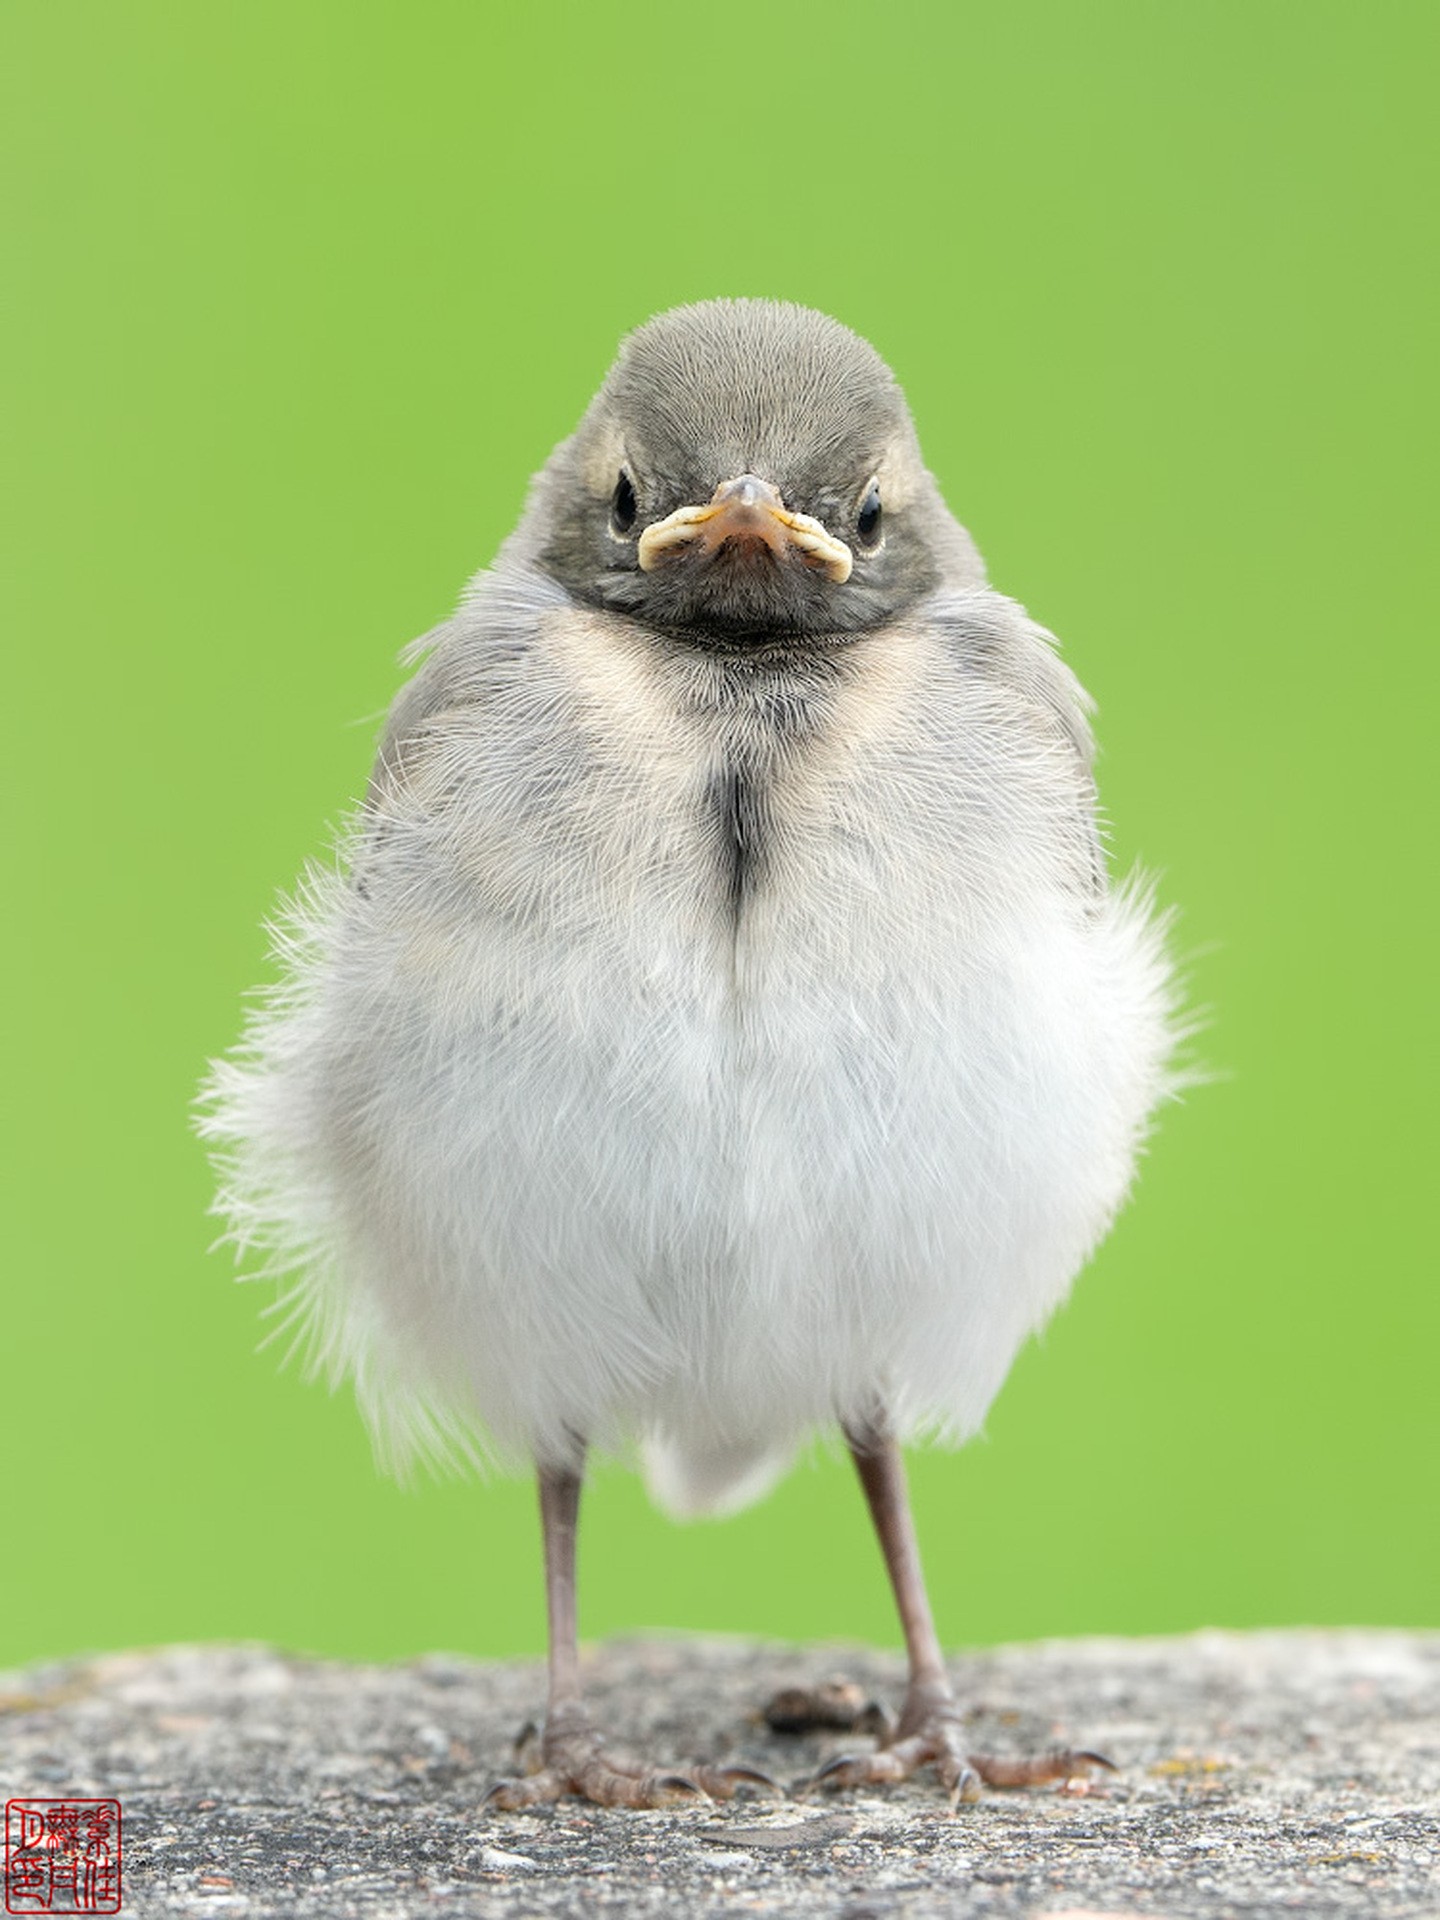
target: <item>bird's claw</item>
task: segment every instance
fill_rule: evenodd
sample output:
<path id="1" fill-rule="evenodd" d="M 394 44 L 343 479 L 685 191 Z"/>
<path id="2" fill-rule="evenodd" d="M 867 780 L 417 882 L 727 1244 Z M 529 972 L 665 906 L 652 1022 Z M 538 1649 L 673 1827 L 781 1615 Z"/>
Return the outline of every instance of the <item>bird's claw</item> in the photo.
<path id="1" fill-rule="evenodd" d="M 807 1789 L 818 1789 L 822 1791 L 836 1791 L 886 1780 L 898 1780 L 906 1777 L 886 1749 L 869 1754 L 843 1753 L 833 1758 L 818 1770 L 807 1783 Z"/>
<path id="2" fill-rule="evenodd" d="M 824 1729 L 873 1733 L 884 1742 L 894 1731 L 894 1717 L 877 1701 L 868 1698 L 855 1683 L 835 1679 L 813 1688 L 787 1687 L 774 1694 L 762 1710 L 762 1717 L 774 1733 L 795 1734 Z"/>
<path id="3" fill-rule="evenodd" d="M 601 1806 L 641 1809 L 658 1809 L 709 1798 L 704 1788 L 686 1774 L 628 1767 L 630 1766 L 597 1759 L 575 1770 L 546 1766 L 526 1776 L 496 1782 L 483 1797 L 482 1811 L 513 1812 L 573 1795 Z"/>
<path id="4" fill-rule="evenodd" d="M 942 1768 L 942 1783 L 949 1787 L 949 1808 L 953 1814 L 961 1804 L 972 1804 L 982 1797 L 982 1779 L 973 1766 L 966 1762 L 950 1780 Z"/>
<path id="5" fill-rule="evenodd" d="M 820 1769 L 809 1784 L 823 1791 L 837 1791 L 869 1785 L 894 1785 L 909 1779 L 923 1766 L 934 1763 L 953 1801 L 978 1797 L 979 1780 L 964 1755 L 959 1752 L 944 1730 L 926 1730 L 904 1739 L 883 1744 L 870 1753 L 839 1755 Z"/>
<path id="6" fill-rule="evenodd" d="M 559 1728 L 542 1732 L 531 1723 L 522 1729 L 515 1742 L 515 1760 L 524 1769 L 523 1776 L 496 1781 L 482 1799 L 482 1810 L 514 1811 L 573 1795 L 601 1806 L 655 1809 L 695 1800 L 730 1799 L 749 1787 L 782 1795 L 783 1791 L 769 1775 L 747 1766 L 715 1767 L 701 1764 L 689 1769 L 661 1770 L 605 1754 L 599 1734 L 585 1722 L 569 1716 Z"/>
<path id="7" fill-rule="evenodd" d="M 746 1789 L 754 1789 L 784 1799 L 786 1790 L 775 1779 L 761 1770 L 745 1766 L 716 1767 L 701 1765 L 690 1769 L 690 1775 L 710 1798 L 718 1800 L 727 1800 L 735 1798 Z"/>
<path id="8" fill-rule="evenodd" d="M 1057 1781 L 1064 1782 L 1085 1778 L 1092 1766 L 1116 1772 L 1115 1763 L 1094 1751 L 1054 1748 L 1043 1754 L 1021 1759 L 1009 1759 L 988 1755 L 970 1755 L 970 1761 L 986 1785 L 998 1788 L 1020 1788 Z"/>
<path id="9" fill-rule="evenodd" d="M 1113 1761 L 1095 1751 L 1057 1748 L 1038 1756 L 1015 1759 L 965 1751 L 962 1720 L 952 1700 L 933 1696 L 912 1701 L 898 1723 L 885 1715 L 879 1744 L 872 1752 L 837 1754 L 804 1783 L 800 1791 L 834 1792 L 869 1786 L 889 1786 L 908 1780 L 925 1766 L 933 1766 L 948 1794 L 951 1809 L 978 1799 L 984 1787 L 1007 1789 L 1083 1779 L 1092 1767 L 1115 1771 Z M 776 1696 L 788 1708 L 788 1697 Z"/>

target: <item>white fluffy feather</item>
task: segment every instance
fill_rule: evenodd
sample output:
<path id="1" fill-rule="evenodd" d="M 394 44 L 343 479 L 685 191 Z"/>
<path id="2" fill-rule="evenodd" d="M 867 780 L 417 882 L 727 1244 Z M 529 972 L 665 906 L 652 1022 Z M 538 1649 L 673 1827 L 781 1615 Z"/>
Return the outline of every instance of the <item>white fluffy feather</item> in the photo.
<path id="1" fill-rule="evenodd" d="M 519 554 L 479 581 L 398 707 L 370 801 L 334 871 L 312 872 L 277 931 L 283 980 L 212 1080 L 204 1130 L 217 1149 L 233 1238 L 267 1250 L 314 1356 L 333 1378 L 350 1374 L 383 1463 L 399 1471 L 411 1458 L 567 1461 L 581 1436 L 605 1448 L 645 1442 L 653 1491 L 676 1511 L 730 1506 L 759 1492 L 810 1430 L 886 1408 L 901 1432 L 963 1440 L 982 1420 L 1020 1344 L 1057 1305 L 1126 1193 L 1148 1117 L 1165 1089 L 1172 999 L 1160 928 L 1143 890 L 1098 888 L 1083 695 L 1021 610 L 979 585 L 940 597 L 847 648 L 839 671 L 790 673 L 791 731 L 775 744 L 760 676 L 745 694 L 720 660 L 651 645 L 628 620 L 576 609 Z M 763 764 L 767 783 L 767 880 L 740 921 L 718 902 L 706 785 L 732 750 Z"/>

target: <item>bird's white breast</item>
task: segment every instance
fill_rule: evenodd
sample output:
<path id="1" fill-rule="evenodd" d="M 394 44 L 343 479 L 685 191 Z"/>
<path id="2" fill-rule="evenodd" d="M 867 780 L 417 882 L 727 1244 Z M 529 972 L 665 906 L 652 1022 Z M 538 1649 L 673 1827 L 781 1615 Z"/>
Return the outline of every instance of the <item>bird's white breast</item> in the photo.
<path id="1" fill-rule="evenodd" d="M 787 1444 L 810 1426 L 886 1406 L 902 1424 L 974 1430 L 1024 1336 L 1052 1310 L 1124 1193 L 1166 1058 L 1165 973 L 1156 933 L 1139 906 L 1093 886 L 1088 783 L 1062 735 L 1021 691 L 962 670 L 941 636 L 921 623 L 856 642 L 807 689 L 660 646 L 609 620 L 568 615 L 494 679 L 485 699 L 438 712 L 382 805 L 352 889 L 334 883 L 314 905 L 291 999 L 258 1040 L 263 1066 L 230 1087 L 231 1127 L 309 1250 L 309 1306 L 334 1359 L 354 1370 L 373 1425 L 395 1454 L 478 1424 L 505 1447 L 562 1455 L 573 1436 L 678 1435 L 694 1457 L 737 1458 Z"/>

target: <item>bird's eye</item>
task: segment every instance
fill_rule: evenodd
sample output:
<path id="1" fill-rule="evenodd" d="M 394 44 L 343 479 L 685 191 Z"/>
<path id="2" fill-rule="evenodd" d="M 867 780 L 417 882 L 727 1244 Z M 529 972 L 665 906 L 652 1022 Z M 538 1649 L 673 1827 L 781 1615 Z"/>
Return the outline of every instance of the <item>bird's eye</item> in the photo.
<path id="1" fill-rule="evenodd" d="M 882 508 L 878 480 L 872 479 L 868 484 L 862 496 L 856 519 L 856 530 L 862 544 L 871 548 L 878 543 L 882 517 Z"/>
<path id="2" fill-rule="evenodd" d="M 621 469 L 612 497 L 610 517 L 612 529 L 621 536 L 628 534 L 634 524 L 637 513 L 637 500 L 633 484 L 627 472 Z"/>

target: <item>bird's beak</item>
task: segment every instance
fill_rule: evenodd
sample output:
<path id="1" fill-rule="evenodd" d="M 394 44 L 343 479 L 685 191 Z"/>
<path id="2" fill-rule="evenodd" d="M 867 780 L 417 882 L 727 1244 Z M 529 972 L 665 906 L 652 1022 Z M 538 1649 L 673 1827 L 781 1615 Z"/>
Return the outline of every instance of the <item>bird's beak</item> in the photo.
<path id="1" fill-rule="evenodd" d="M 837 584 L 847 581 L 854 563 L 850 547 L 830 533 L 818 519 L 788 511 L 776 486 L 749 473 L 719 484 L 706 506 L 683 506 L 644 530 L 637 544 L 640 568 L 649 572 L 689 547 L 711 554 L 728 542 L 764 546 L 778 558 L 791 551 L 806 564 L 822 571 Z"/>

